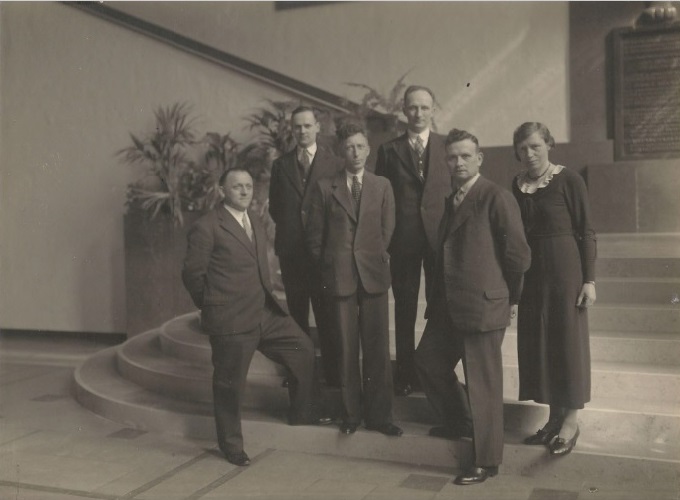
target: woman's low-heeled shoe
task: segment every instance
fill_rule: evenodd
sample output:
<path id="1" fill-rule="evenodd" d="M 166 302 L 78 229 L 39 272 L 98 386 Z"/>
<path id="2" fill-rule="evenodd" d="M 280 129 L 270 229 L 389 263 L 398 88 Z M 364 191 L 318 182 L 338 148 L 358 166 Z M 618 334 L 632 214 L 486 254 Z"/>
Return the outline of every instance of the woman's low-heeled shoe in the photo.
<path id="1" fill-rule="evenodd" d="M 580 430 L 578 426 L 574 435 L 571 439 L 565 440 L 559 437 L 552 442 L 550 446 L 550 451 L 551 455 L 562 456 L 568 454 L 572 451 L 576 444 L 578 438 L 580 434 Z"/>
<path id="2" fill-rule="evenodd" d="M 548 445 L 558 436 L 558 432 L 553 430 L 547 431 L 543 429 L 540 429 L 533 435 L 526 437 L 523 441 L 524 444 L 529 445 Z"/>

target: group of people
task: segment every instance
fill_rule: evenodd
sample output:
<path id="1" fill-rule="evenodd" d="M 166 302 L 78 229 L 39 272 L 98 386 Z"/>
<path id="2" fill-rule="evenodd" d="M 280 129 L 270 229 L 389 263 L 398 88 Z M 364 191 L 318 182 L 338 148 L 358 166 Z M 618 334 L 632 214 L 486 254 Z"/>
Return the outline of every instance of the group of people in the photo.
<path id="1" fill-rule="evenodd" d="M 349 122 L 337 127 L 337 155 L 316 142 L 321 128 L 313 109 L 302 105 L 292 112 L 291 127 L 297 146 L 274 162 L 270 182 L 269 211 L 276 224 L 275 251 L 279 259 L 287 306 L 276 300 L 269 277 L 264 228 L 256 215 L 248 211 L 253 195 L 253 178 L 242 168 L 227 170 L 220 180 L 225 203 L 197 221 L 190 230 L 182 280 L 201 313 L 201 326 L 209 335 L 212 350 L 214 407 L 218 444 L 229 463 L 249 465 L 241 430 L 240 403 L 250 362 L 256 349 L 287 368 L 290 425 L 321 425 L 333 422 L 320 405 L 319 371 L 327 385 L 338 387 L 341 395 L 340 433 L 350 435 L 360 426 L 396 438 L 403 432 L 392 420 L 393 398 L 423 389 L 441 424 L 430 429 L 429 435 L 446 439 L 472 438 L 474 459 L 453 481 L 460 485 L 480 483 L 497 474 L 503 451 L 503 371 L 501 347 L 506 328 L 517 314 L 520 400 L 533 400 L 551 407 L 546 425 L 524 440 L 527 445 L 546 445 L 553 456 L 571 452 L 579 436 L 577 413 L 590 399 L 590 357 L 586 308 L 595 301 L 594 265 L 596 253 L 595 234 L 590 224 L 586 187 L 581 176 L 548 160 L 555 142 L 546 126 L 536 122 L 523 123 L 512 136 L 515 155 L 525 169 L 513 180 L 512 193 L 479 175 L 484 156 L 476 136 L 455 128 L 444 137 L 431 131 L 435 107 L 434 93 L 425 86 L 412 86 L 405 90 L 403 110 L 408 122 L 408 132 L 378 147 L 375 174 L 365 167 L 371 148 L 363 125 Z M 427 324 L 417 348 L 414 335 L 422 268 L 425 274 Z M 393 375 L 390 355 L 388 290 L 391 286 L 394 297 L 396 368 Z M 317 327 L 321 359 L 318 368 L 309 325 L 310 302 Z M 453 369 L 462 361 L 466 384 L 462 385 Z"/>

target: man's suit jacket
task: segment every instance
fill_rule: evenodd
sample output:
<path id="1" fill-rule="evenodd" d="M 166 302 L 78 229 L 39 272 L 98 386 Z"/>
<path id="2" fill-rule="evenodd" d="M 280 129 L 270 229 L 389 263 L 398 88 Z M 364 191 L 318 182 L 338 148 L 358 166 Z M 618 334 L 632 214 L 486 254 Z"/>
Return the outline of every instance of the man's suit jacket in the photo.
<path id="1" fill-rule="evenodd" d="M 394 197 L 388 180 L 364 170 L 359 212 L 357 216 L 349 191 L 345 169 L 336 176 L 320 180 L 314 189 L 307 227 L 307 245 L 314 259 L 319 263 L 325 292 L 335 296 L 347 296 L 356 293 L 360 282 L 366 292 L 373 294 L 387 292 L 391 283 L 388 247 L 395 227 Z"/>
<path id="2" fill-rule="evenodd" d="M 381 145 L 378 150 L 375 173 L 389 179 L 393 188 L 396 206 L 396 226 L 390 249 L 391 253 L 409 254 L 414 246 L 414 238 L 423 232 L 433 252 L 436 251 L 438 226 L 444 211 L 444 201 L 451 191 L 450 175 L 445 160 L 445 137 L 431 132 L 429 137 L 426 151 L 428 155 L 428 164 L 425 182 L 420 179 L 416 164 L 414 163 L 407 133 Z"/>
<path id="3" fill-rule="evenodd" d="M 317 150 L 310 168 L 310 172 L 306 189 L 303 185 L 299 172 L 296 148 L 274 161 L 271 174 L 269 194 L 269 212 L 276 225 L 275 244 L 275 251 L 278 256 L 293 254 L 298 254 L 305 244 L 304 231 L 311 201 L 311 194 L 312 188 L 320 178 L 335 176 L 342 167 L 340 159 L 318 144 Z"/>
<path id="4" fill-rule="evenodd" d="M 431 299 L 434 307 L 445 307 L 455 329 L 468 332 L 482 332 L 506 328 L 509 321 L 510 304 L 517 304 L 520 297 L 524 273 L 530 266 L 530 250 L 525 238 L 523 226 L 518 205 L 511 193 L 481 176 L 472 187 L 458 208 L 452 209 L 452 195 L 446 201 L 446 209 L 440 225 L 437 259 L 438 278 L 428 302 L 428 310 Z"/>
<path id="5" fill-rule="evenodd" d="M 255 241 L 250 241 L 243 228 L 222 204 L 214 210 L 201 217 L 192 226 L 188 235 L 188 247 L 182 274 L 183 281 L 195 304 L 202 312 L 201 319 L 203 329 L 210 334 L 235 334 L 249 331 L 258 326 L 264 312 L 266 303 L 282 314 L 287 314 L 287 310 L 273 296 L 268 267 L 265 231 L 257 215 L 248 211 Z"/>

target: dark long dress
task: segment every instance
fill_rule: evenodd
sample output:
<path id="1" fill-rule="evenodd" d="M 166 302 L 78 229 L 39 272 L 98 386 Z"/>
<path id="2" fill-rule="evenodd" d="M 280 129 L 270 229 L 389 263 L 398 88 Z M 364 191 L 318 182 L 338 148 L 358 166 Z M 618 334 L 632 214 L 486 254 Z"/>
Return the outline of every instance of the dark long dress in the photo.
<path id="1" fill-rule="evenodd" d="M 596 238 L 589 219 L 588 195 L 584 181 L 577 173 L 564 168 L 553 176 L 549 183 L 530 194 L 522 192 L 518 186 L 519 176 L 513 184 L 513 193 L 519 203 L 527 237 L 532 253 L 532 265 L 525 275 L 525 282 L 518 313 L 518 352 L 520 383 L 519 399 L 574 409 L 581 409 L 591 398 L 590 354 L 587 310 L 575 306 L 584 281 L 595 281 Z"/>

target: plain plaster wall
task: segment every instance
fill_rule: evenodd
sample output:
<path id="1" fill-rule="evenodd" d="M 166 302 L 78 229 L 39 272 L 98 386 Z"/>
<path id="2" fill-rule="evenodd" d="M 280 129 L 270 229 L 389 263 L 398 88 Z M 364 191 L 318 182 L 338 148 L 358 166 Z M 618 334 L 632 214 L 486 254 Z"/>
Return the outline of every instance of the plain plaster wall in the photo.
<path id="1" fill-rule="evenodd" d="M 464 128 L 478 135 L 483 146 L 511 145 L 512 130 L 523 121 L 538 120 L 548 123 L 558 143 L 569 141 L 568 57 L 569 41 L 569 15 L 567 2 L 366 2 L 362 1 L 311 5 L 277 11 L 274 2 L 136 2 L 114 3 L 110 6 L 336 94 L 353 99 L 360 97 L 362 92 L 347 86 L 344 82 L 361 82 L 387 93 L 401 76 L 409 71 L 406 82 L 426 84 L 433 89 L 441 106 L 437 122 L 441 132 L 453 127 Z"/>
<path id="2" fill-rule="evenodd" d="M 276 90 L 60 3 L 0 3 L 0 75 L 0 316 L 0 328 L 117 333 L 125 331 L 123 220 L 126 185 L 141 174 L 119 163 L 113 153 L 129 144 L 128 131 L 142 133 L 153 125 L 152 107 L 188 100 L 195 108 L 199 131 L 234 132 L 236 137 L 246 138 L 241 118 L 264 98 L 289 98 Z"/>

